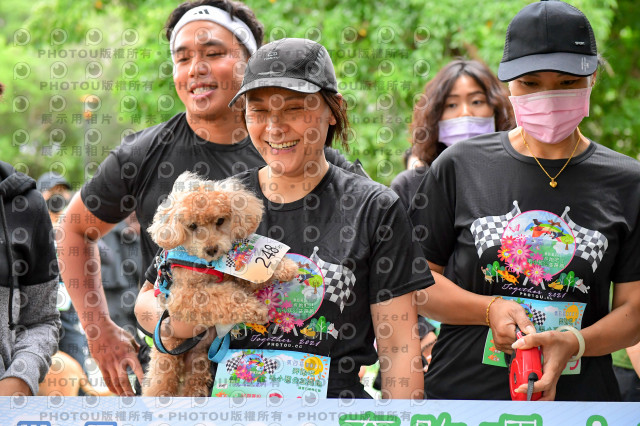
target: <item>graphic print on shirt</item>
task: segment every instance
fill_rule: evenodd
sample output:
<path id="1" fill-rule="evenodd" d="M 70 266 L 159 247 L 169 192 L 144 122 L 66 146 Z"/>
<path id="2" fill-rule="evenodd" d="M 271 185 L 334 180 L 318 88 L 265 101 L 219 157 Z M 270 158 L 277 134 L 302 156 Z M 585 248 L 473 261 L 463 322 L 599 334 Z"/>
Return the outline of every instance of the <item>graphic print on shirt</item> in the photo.
<path id="1" fill-rule="evenodd" d="M 586 304 L 577 302 L 566 302 L 539 300 L 518 297 L 502 296 L 507 300 L 512 300 L 521 305 L 538 332 L 554 330 L 563 325 L 572 325 L 579 329 L 581 325 Z M 491 329 L 489 329 L 484 348 L 482 361 L 484 364 L 502 367 L 506 367 L 504 353 L 497 349 L 495 346 Z M 568 375 L 579 374 L 581 370 L 581 359 L 567 364 L 561 374 Z"/>
<path id="2" fill-rule="evenodd" d="M 580 330 L 586 303 L 575 302 L 576 296 L 566 297 L 569 293 L 578 290 L 578 295 L 587 295 L 591 288 L 573 270 L 577 265 L 571 261 L 579 257 L 587 262 L 591 271 L 582 268 L 582 273 L 595 272 L 608 247 L 608 240 L 601 233 L 576 224 L 569 216 L 570 207 L 566 207 L 561 216 L 545 210 L 532 210 L 521 212 L 518 203 L 513 201 L 514 208 L 504 215 L 483 217 L 474 221 L 470 228 L 481 264 L 487 262 L 485 266 L 480 266 L 485 282 L 495 288 L 492 294 L 511 295 L 504 298 L 514 300 L 521 305 L 538 331 L 554 330 L 562 325 L 572 325 Z M 482 363 L 499 366 L 506 366 L 503 355 L 493 344 L 492 333 L 489 329 Z M 580 361 L 566 367 L 562 374 L 580 374 Z"/>
<path id="3" fill-rule="evenodd" d="M 355 274 L 346 266 L 327 262 L 320 258 L 316 247 L 309 258 L 292 252 L 285 255 L 298 264 L 298 275 L 287 283 L 277 282 L 259 291 L 256 296 L 269 307 L 269 321 L 264 324 L 245 323 L 236 325 L 231 332 L 234 339 L 243 349 L 231 349 L 220 363 L 225 368 L 218 368 L 211 396 L 280 397 L 300 396 L 306 393 L 313 393 L 321 397 L 326 397 L 330 364 L 331 349 L 339 337 L 342 313 L 355 285 Z"/>
<path id="4" fill-rule="evenodd" d="M 259 291 L 257 295 L 259 300 L 263 301 L 269 308 L 269 322 L 266 327 L 272 324 L 272 333 L 277 333 L 279 328 L 285 333 L 291 333 L 296 329 L 301 332 L 305 320 L 314 315 L 320 306 L 324 292 L 323 280 L 319 268 L 308 258 L 293 253 L 287 256 L 298 264 L 298 275 L 291 281 L 284 283 L 280 282 Z"/>
<path id="5" fill-rule="evenodd" d="M 256 350 L 246 349 L 228 353 L 218 367 L 211 396 L 218 397 L 274 398 L 292 398 L 310 396 L 312 400 L 326 397 L 330 364 L 330 358 L 317 355 L 291 351 L 277 350 Z"/>
<path id="6" fill-rule="evenodd" d="M 329 320 L 321 313 L 315 316 L 323 302 L 327 302 L 336 306 L 341 314 L 355 284 L 355 274 L 346 266 L 326 262 L 317 255 L 317 246 L 309 258 L 295 253 L 289 253 L 285 255 L 298 264 L 298 274 L 291 282 L 278 282 L 259 291 L 257 297 L 266 304 L 269 310 L 269 321 L 265 325 L 248 323 L 237 325 L 233 331 L 234 337 L 244 334 L 250 329 L 264 335 L 268 332 L 271 334 L 300 335 L 309 339 L 326 339 L 330 336 L 334 339 L 338 338 L 337 325 Z"/>
<path id="7" fill-rule="evenodd" d="M 560 217 L 551 212 L 540 210 L 532 210 L 521 213 L 517 201 L 513 201 L 514 207 L 510 212 L 500 216 L 488 216 L 475 220 L 470 227 L 479 257 L 489 248 L 498 246 L 498 259 L 481 267 L 485 281 L 494 284 L 507 282 L 514 286 L 530 287 L 532 285 L 543 290 L 565 291 L 578 290 L 583 293 L 588 293 L 590 287 L 585 285 L 582 278 L 576 276 L 575 271 L 564 271 L 574 257 L 585 259 L 591 266 L 592 272 L 595 272 L 608 246 L 607 238 L 598 231 L 591 230 L 577 224 L 569 217 L 570 208 L 566 207 L 563 213 Z"/>
<path id="8" fill-rule="evenodd" d="M 322 272 L 325 282 L 326 288 L 325 299 L 338 305 L 341 314 L 343 312 L 345 304 L 349 297 L 355 285 L 356 278 L 354 273 L 347 267 L 343 265 L 332 264 L 323 260 L 317 255 L 318 247 L 315 247 L 310 259 L 318 265 Z"/>

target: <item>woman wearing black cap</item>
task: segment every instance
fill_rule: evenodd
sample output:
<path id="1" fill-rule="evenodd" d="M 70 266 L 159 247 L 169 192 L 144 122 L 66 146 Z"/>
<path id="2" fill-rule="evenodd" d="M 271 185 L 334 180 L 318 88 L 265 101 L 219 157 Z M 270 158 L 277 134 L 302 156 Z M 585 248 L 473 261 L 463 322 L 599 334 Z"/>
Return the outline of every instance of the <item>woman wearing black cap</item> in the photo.
<path id="1" fill-rule="evenodd" d="M 302 39 L 283 39 L 264 46 L 250 59 L 238 97 L 244 95 L 246 123 L 251 139 L 267 163 L 265 167 L 241 174 L 238 178 L 264 201 L 266 211 L 257 233 L 277 239 L 290 246 L 302 269 L 324 280 L 312 283 L 314 288 L 304 289 L 305 273 L 283 294 L 275 285 L 273 299 L 279 302 L 267 327 L 272 334 L 266 339 L 253 330 L 232 342 L 232 348 L 284 350 L 288 357 L 329 357 L 331 362 L 315 371 L 328 379 L 328 389 L 318 389 L 319 395 L 330 397 L 367 397 L 358 378 L 359 366 L 372 364 L 381 357 L 383 398 L 422 398 L 423 381 L 416 308 L 412 300 L 414 291 L 428 287 L 433 281 L 418 245 L 411 240 L 409 220 L 399 199 L 391 190 L 370 180 L 339 169 L 326 161 L 323 148 L 331 145 L 335 136 L 344 142 L 348 124 L 345 101 L 338 92 L 335 72 L 327 50 L 318 43 Z M 285 325 L 283 314 L 293 314 L 294 320 Z M 303 299 L 295 297 L 297 287 L 302 287 Z M 378 355 L 374 347 L 374 336 L 377 340 Z M 317 326 L 322 322 L 331 326 Z"/>
<path id="2" fill-rule="evenodd" d="M 597 53 L 593 32 L 587 19 L 579 10 L 563 2 L 545 1 L 528 5 L 519 12 L 508 27 L 504 54 L 497 77 L 508 82 L 518 128 L 460 143 L 446 150 L 425 177 L 409 211 L 433 272 L 442 272 L 442 267 L 453 254 L 453 267 L 447 274 L 459 287 L 451 286 L 449 295 L 437 285 L 426 290 L 431 299 L 418 311 L 444 322 L 427 376 L 426 391 L 428 397 L 454 399 L 510 399 L 508 377 L 503 351 L 541 346 L 544 356 L 543 377 L 530 389 L 548 400 L 618 400 L 620 396 L 611 365 L 610 352 L 638 342 L 640 326 L 640 165 L 632 159 L 608 149 L 584 137 L 577 126 L 589 111 L 589 96 L 596 79 Z M 515 320 L 529 335 L 515 342 Z M 535 325 L 538 333 L 524 327 L 523 314 Z M 610 283 L 615 282 L 612 309 L 608 307 Z M 518 390 L 527 392 L 526 384 Z"/>

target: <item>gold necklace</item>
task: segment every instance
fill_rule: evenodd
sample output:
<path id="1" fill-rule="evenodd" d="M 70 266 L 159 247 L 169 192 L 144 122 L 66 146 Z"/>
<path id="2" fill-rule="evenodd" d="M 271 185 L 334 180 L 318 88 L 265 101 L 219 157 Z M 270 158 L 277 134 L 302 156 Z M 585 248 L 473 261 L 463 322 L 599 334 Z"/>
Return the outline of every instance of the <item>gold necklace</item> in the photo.
<path id="1" fill-rule="evenodd" d="M 553 177 L 549 175 L 549 174 L 542 165 L 535 155 L 531 151 L 528 145 L 524 136 L 523 127 L 520 128 L 520 133 L 522 137 L 524 144 L 528 151 L 537 163 L 544 173 L 548 176 L 550 180 L 549 185 L 554 189 L 558 184 L 556 180 L 566 167 L 569 163 L 573 157 L 582 138 L 582 135 L 578 127 L 577 129 L 579 136 L 573 151 L 568 159 L 559 172 Z"/>

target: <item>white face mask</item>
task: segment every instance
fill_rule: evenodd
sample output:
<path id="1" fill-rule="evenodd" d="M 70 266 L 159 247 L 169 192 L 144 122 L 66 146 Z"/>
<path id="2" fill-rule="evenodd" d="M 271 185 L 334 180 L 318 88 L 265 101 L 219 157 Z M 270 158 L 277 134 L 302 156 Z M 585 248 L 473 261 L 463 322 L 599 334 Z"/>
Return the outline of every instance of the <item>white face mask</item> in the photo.
<path id="1" fill-rule="evenodd" d="M 495 132 L 495 116 L 486 117 L 465 116 L 441 121 L 438 122 L 439 132 L 439 136 L 438 140 L 448 146 L 450 146 L 457 142 L 476 136 L 483 134 L 491 133 Z"/>
<path id="2" fill-rule="evenodd" d="M 548 144 L 555 144 L 562 141 L 572 134 L 584 117 L 589 116 L 589 103 L 591 87 L 588 88 L 544 91 L 520 96 L 510 96 L 509 98 L 513 106 L 517 124 L 523 127 L 526 132 L 539 141 Z"/>

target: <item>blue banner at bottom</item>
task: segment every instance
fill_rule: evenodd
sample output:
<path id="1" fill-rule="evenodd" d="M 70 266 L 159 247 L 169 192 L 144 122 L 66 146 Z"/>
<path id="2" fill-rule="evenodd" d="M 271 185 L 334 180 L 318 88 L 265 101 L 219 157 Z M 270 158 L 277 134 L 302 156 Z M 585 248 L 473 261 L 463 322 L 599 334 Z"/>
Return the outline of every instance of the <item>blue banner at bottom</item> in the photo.
<path id="1" fill-rule="evenodd" d="M 438 400 L 419 401 L 401 400 L 386 401 L 376 400 L 357 400 L 353 401 L 318 399 L 314 393 L 305 398 L 285 399 L 276 397 L 264 398 L 174 398 L 120 397 L 0 397 L 0 425 L 7 426 L 153 426 L 196 425 L 202 426 L 225 425 L 278 426 L 282 425 L 401 426 L 538 426 L 546 425 L 597 426 L 640 425 L 640 403 L 468 401 Z"/>

